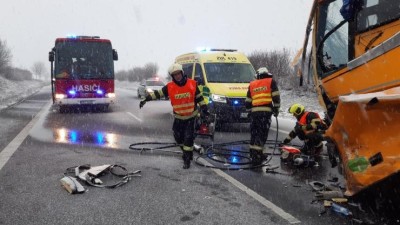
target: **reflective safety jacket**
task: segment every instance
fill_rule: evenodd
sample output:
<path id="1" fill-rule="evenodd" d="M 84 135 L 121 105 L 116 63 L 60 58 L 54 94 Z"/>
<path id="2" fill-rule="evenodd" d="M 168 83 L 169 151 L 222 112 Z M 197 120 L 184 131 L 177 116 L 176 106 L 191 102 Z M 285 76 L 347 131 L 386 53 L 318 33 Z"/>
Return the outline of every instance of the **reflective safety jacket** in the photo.
<path id="1" fill-rule="evenodd" d="M 268 112 L 272 112 L 272 106 L 279 109 L 280 105 L 280 96 L 278 88 L 275 82 L 272 78 L 264 78 L 250 82 L 246 100 L 246 108 L 251 110 L 253 112 L 261 111 Z"/>
<path id="2" fill-rule="evenodd" d="M 183 86 L 179 86 L 173 82 L 169 82 L 167 85 L 168 92 L 173 110 L 175 114 L 182 116 L 190 116 L 195 110 L 195 105 L 196 81 L 189 79 L 188 79 L 186 84 Z"/>
<path id="3" fill-rule="evenodd" d="M 172 81 L 167 84 L 160 90 L 155 91 L 154 93 L 149 93 L 144 100 L 149 101 L 159 99 L 166 97 L 170 99 L 172 107 L 173 107 L 174 117 L 178 119 L 185 120 L 192 118 L 198 115 L 197 105 L 199 105 L 203 113 L 208 112 L 208 108 L 200 91 L 195 80 L 188 79 L 184 84 L 180 86 Z"/>

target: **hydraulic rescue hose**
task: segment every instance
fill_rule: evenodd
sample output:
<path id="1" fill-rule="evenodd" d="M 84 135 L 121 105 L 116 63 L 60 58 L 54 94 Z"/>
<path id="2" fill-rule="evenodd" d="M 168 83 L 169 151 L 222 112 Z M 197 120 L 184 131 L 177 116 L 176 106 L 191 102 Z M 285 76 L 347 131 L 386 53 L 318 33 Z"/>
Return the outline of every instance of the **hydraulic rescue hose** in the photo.
<path id="1" fill-rule="evenodd" d="M 232 150 L 224 147 L 227 146 L 248 144 L 251 143 L 247 140 L 238 141 L 207 145 L 202 148 L 205 149 L 205 154 L 199 156 L 195 158 L 194 162 L 199 165 L 204 167 L 225 170 L 234 170 L 253 169 L 265 166 L 267 166 L 271 159 L 273 155 L 281 155 L 281 153 L 275 153 L 277 148 L 278 136 L 279 128 L 278 119 L 279 118 L 275 117 L 276 121 L 276 133 L 275 140 L 267 140 L 266 144 L 273 145 L 273 152 L 264 154 L 270 157 L 260 165 L 252 165 L 251 158 L 247 155 L 249 155 L 249 151 Z M 179 145 L 175 143 L 163 142 L 140 142 L 129 145 L 129 149 L 139 151 L 141 153 L 144 151 L 158 151 L 169 152 L 173 153 L 182 154 L 182 151 L 166 150 L 169 148 L 179 147 Z M 223 166 L 207 165 L 198 161 L 200 158 L 204 158 L 206 157 L 209 159 L 218 163 L 223 164 Z M 229 161 L 226 159 L 231 157 L 233 160 Z M 214 150 L 220 150 L 217 152 Z"/>

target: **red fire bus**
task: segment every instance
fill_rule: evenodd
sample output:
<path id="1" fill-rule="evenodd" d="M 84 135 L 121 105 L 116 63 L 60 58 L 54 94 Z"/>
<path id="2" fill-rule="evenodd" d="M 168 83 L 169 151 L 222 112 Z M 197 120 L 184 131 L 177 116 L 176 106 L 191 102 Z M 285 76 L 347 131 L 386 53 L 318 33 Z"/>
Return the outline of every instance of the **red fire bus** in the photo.
<path id="1" fill-rule="evenodd" d="M 114 60 L 118 60 L 118 55 L 116 50 L 112 48 L 110 40 L 105 39 L 101 39 L 97 36 L 69 36 L 66 38 L 56 38 L 55 45 L 49 53 L 49 60 L 51 63 L 51 79 L 53 103 L 59 106 L 60 112 L 71 106 L 100 106 L 103 110 L 107 110 L 110 104 L 114 103 L 115 99 L 114 84 Z"/>

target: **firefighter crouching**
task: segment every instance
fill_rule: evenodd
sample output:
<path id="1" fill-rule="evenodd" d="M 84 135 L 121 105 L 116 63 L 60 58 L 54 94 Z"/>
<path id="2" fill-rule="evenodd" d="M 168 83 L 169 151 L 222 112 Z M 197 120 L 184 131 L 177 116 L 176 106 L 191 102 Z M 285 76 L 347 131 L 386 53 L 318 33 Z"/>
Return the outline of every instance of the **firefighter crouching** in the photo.
<path id="1" fill-rule="evenodd" d="M 276 83 L 272 78 L 272 74 L 268 71 L 266 67 L 262 67 L 257 70 L 256 78 L 258 79 L 251 82 L 248 89 L 246 101 L 246 109 L 250 110 L 251 121 L 250 126 L 251 137 L 250 142 L 250 155 L 253 165 L 260 165 L 265 158 L 263 152 L 264 144 L 266 143 L 271 122 L 271 117 L 273 114 L 276 118 L 279 112 L 280 104 L 280 95 L 278 87 Z"/>
<path id="2" fill-rule="evenodd" d="M 322 132 L 327 129 L 327 125 L 324 122 L 316 112 L 310 112 L 306 111 L 304 106 L 300 104 L 296 103 L 291 106 L 288 110 L 297 120 L 296 124 L 293 130 L 290 132 L 288 137 L 284 139 L 283 144 L 288 144 L 293 138 L 297 137 L 304 142 L 304 146 L 300 149 L 303 154 L 308 155 L 319 155 L 323 148 L 323 136 Z"/>
<path id="3" fill-rule="evenodd" d="M 165 97 L 169 97 L 172 106 L 175 119 L 174 120 L 172 129 L 175 141 L 179 144 L 183 152 L 182 158 L 184 162 L 183 169 L 188 169 L 190 166 L 190 162 L 193 158 L 194 132 L 194 128 L 195 118 L 199 113 L 197 105 L 200 105 L 201 116 L 205 117 L 209 116 L 208 108 L 198 87 L 196 81 L 189 79 L 182 69 L 182 65 L 175 63 L 169 67 L 168 72 L 173 81 L 168 83 L 160 90 L 146 96 L 146 98 L 140 102 L 140 108 L 142 108 L 147 101 L 159 99 Z"/>

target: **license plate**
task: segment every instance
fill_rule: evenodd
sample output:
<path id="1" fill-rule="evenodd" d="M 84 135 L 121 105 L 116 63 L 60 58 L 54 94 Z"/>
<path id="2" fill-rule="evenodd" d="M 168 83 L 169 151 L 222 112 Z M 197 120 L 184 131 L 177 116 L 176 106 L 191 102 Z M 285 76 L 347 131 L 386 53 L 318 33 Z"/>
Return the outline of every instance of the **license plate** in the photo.
<path id="1" fill-rule="evenodd" d="M 83 100 L 79 102 L 81 103 L 79 104 L 93 104 L 94 100 Z"/>
<path id="2" fill-rule="evenodd" d="M 247 112 L 245 113 L 241 113 L 240 116 L 242 118 L 247 118 L 248 117 L 248 113 Z"/>

